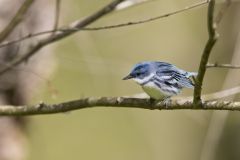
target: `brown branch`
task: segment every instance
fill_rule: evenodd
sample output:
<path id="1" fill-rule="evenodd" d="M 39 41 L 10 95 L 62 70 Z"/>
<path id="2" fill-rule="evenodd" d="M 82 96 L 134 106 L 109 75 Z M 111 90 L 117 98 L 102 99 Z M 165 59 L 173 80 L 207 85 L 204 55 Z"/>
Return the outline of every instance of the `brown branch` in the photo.
<path id="1" fill-rule="evenodd" d="M 0 71 L 0 75 L 6 72 L 12 68 L 13 67 L 27 60 L 43 47 L 48 45 L 54 42 L 71 35 L 77 31 L 75 30 L 71 30 L 73 31 L 69 31 L 59 32 L 49 37 L 45 38 L 41 40 L 35 45 L 29 49 L 29 51 L 22 56 L 12 61 L 12 62 L 6 65 L 8 66 L 4 68 Z M 124 1 L 125 0 L 115 0 L 91 15 L 87 17 L 82 20 L 75 22 L 70 25 L 70 27 L 80 29 L 94 22 L 105 15 L 113 11 L 118 4 Z"/>
<path id="2" fill-rule="evenodd" d="M 209 38 L 206 45 L 205 46 L 201 59 L 198 71 L 198 74 L 195 80 L 194 96 L 193 100 L 195 105 L 201 105 L 201 99 L 202 85 L 207 66 L 208 60 L 213 47 L 215 44 L 219 35 L 218 34 L 216 30 L 217 26 L 220 22 L 227 8 L 228 7 L 229 7 L 231 1 L 230 0 L 226 0 L 225 4 L 224 5 L 220 10 L 217 15 L 215 21 L 214 18 L 214 14 L 215 0 L 210 0 L 208 8 L 207 23 L 208 21 L 208 30 Z"/>
<path id="3" fill-rule="evenodd" d="M 75 110 L 98 107 L 105 107 L 128 108 L 134 108 L 154 110 L 154 109 L 159 110 L 173 110 L 186 109 L 209 110 L 223 110 L 240 111 L 240 102 L 234 102 L 222 101 L 224 102 L 215 101 L 203 102 L 201 108 L 196 108 L 194 104 L 190 101 L 173 101 L 168 104 L 172 107 L 166 107 L 166 105 L 162 102 L 157 103 L 153 103 L 148 99 L 129 98 L 123 97 L 103 97 L 95 98 L 91 97 L 57 104 L 50 104 L 40 103 L 35 105 L 29 106 L 0 106 L 0 115 L 19 116 L 28 115 L 32 115 L 49 114 L 60 113 Z"/>
<path id="4" fill-rule="evenodd" d="M 206 71 L 206 66 L 208 62 L 209 56 L 215 43 L 217 40 L 217 33 L 215 28 L 216 26 L 214 20 L 214 14 L 215 0 L 210 0 L 208 8 L 207 23 L 208 21 L 208 30 L 209 38 L 206 45 L 205 46 L 201 59 L 198 71 L 198 74 L 195 80 L 194 95 L 193 101 L 196 106 L 201 104 L 201 96 L 203 79 Z"/>
<path id="5" fill-rule="evenodd" d="M 207 94 L 203 94 L 202 97 L 203 101 L 211 101 L 218 100 L 232 96 L 240 93 L 240 86 L 235 86 L 237 87 L 234 87 L 227 89 L 211 93 Z M 189 97 L 175 97 L 171 98 L 174 100 L 178 100 L 181 101 L 179 100 L 189 101 L 193 99 L 193 97 L 191 96 L 187 96 Z"/>
<path id="6" fill-rule="evenodd" d="M 26 13 L 33 2 L 33 0 L 25 0 L 21 7 L 19 9 L 10 22 L 3 30 L 2 32 L 1 30 L 0 37 L 0 42 L 1 42 L 7 38 L 8 36 L 14 29 L 22 20 L 25 14 Z"/>
<path id="7" fill-rule="evenodd" d="M 144 20 L 129 22 L 118 24 L 105 26 L 99 27 L 90 27 L 74 28 L 72 27 L 68 28 L 64 28 L 49 30 L 44 31 L 36 33 L 29 34 L 18 39 L 0 44 L 0 48 L 5 47 L 5 46 L 20 42 L 21 41 L 38 36 L 49 34 L 56 32 L 60 32 L 75 31 L 91 31 L 104 30 L 117 28 L 124 27 L 141 24 L 157 20 L 171 16 L 185 11 L 188 10 L 201 6 L 209 2 L 207 1 L 201 1 L 203 2 L 199 2 L 190 6 L 188 6 L 182 9 L 158 16 L 151 18 L 146 19 Z"/>
<path id="8" fill-rule="evenodd" d="M 155 1 L 156 0 L 136 0 L 138 1 L 130 0 L 126 0 L 126 1 L 116 6 L 116 10 L 123 10 L 131 8 L 137 6 L 143 5 L 147 3 Z"/>
<path id="9" fill-rule="evenodd" d="M 226 11 L 229 7 L 231 3 L 231 0 L 225 0 L 225 2 L 216 16 L 215 21 L 216 25 L 220 25 L 219 24 L 224 16 L 224 15 Z"/>
<path id="10" fill-rule="evenodd" d="M 56 2 L 55 14 L 55 18 L 54 25 L 53 29 L 56 30 L 57 30 L 59 22 L 60 14 L 60 8 L 61 0 L 56 0 L 55 4 Z"/>
<path id="11" fill-rule="evenodd" d="M 220 64 L 216 63 L 210 64 L 210 63 L 205 66 L 208 68 L 220 68 L 235 69 L 240 69 L 240 65 L 225 64 Z"/>
<path id="12" fill-rule="evenodd" d="M 218 24 L 219 24 L 222 19 L 227 8 L 228 7 L 229 7 L 231 1 L 230 0 L 226 0 L 224 5 L 220 10 L 217 15 L 215 21 L 214 18 L 214 14 L 215 0 L 210 0 L 208 8 L 207 22 L 208 24 L 208 32 L 209 38 L 206 45 L 205 46 L 201 59 L 198 71 L 198 74 L 195 80 L 194 96 L 193 101 L 196 106 L 199 105 L 201 105 L 201 99 L 202 85 L 204 77 L 206 70 L 209 57 L 213 47 L 215 44 L 219 36 L 216 29 Z"/>

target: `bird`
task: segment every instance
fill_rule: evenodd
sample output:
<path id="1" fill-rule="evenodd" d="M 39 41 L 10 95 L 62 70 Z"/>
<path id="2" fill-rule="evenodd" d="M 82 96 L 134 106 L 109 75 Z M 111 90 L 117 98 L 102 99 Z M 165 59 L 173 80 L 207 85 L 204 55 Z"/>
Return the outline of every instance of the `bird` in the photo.
<path id="1" fill-rule="evenodd" d="M 166 62 L 154 61 L 143 61 L 145 62 L 140 62 L 135 65 L 131 71 L 127 76 L 122 79 L 124 80 L 133 79 L 136 83 L 140 85 L 145 93 L 146 93 L 150 96 L 150 100 L 159 100 L 163 101 L 168 100 L 173 96 L 179 94 L 183 88 L 194 88 L 194 84 L 192 80 L 192 77 L 198 76 L 196 72 L 188 72 L 178 68 L 174 65 Z"/>

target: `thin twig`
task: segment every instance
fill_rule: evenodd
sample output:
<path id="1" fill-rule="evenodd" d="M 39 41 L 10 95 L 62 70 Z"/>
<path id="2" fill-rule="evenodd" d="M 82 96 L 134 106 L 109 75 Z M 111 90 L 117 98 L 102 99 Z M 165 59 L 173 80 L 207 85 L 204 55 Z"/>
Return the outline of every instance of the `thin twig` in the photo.
<path id="1" fill-rule="evenodd" d="M 209 101 L 218 100 L 232 96 L 240 93 L 240 86 L 237 86 L 235 87 L 223 90 L 220 91 L 207 94 L 203 94 L 202 96 L 202 100 L 205 101 Z M 178 100 L 181 101 L 179 100 L 189 101 L 193 99 L 193 97 L 191 96 L 187 96 L 189 97 L 175 97 L 171 98 L 174 100 Z M 139 98 L 141 96 L 136 97 L 138 96 L 135 97 Z"/>
<path id="2" fill-rule="evenodd" d="M 225 101 L 221 102 L 219 101 L 215 101 L 203 102 L 202 107 L 196 108 L 194 104 L 190 101 L 173 101 L 168 103 L 170 107 L 166 107 L 166 104 L 162 102 L 156 103 L 151 102 L 149 99 L 145 99 L 117 97 L 101 97 L 97 98 L 92 97 L 56 104 L 46 104 L 42 102 L 38 104 L 30 106 L 0 106 L 0 115 L 17 116 L 32 115 L 49 114 L 60 113 L 75 110 L 83 109 L 87 108 L 104 107 L 130 108 L 135 108 L 153 110 L 175 110 L 184 109 L 207 110 L 223 110 L 240 111 L 240 102 L 233 102 Z"/>
<path id="3" fill-rule="evenodd" d="M 59 22 L 60 14 L 60 8 L 61 0 L 56 0 L 55 16 L 55 18 L 53 30 L 57 30 Z"/>
<path id="4" fill-rule="evenodd" d="M 48 45 L 54 42 L 71 35 L 77 31 L 75 30 L 71 31 L 66 31 L 59 33 L 59 32 L 51 36 L 38 41 L 38 43 L 30 48 L 23 56 L 17 58 L 7 65 L 8 66 L 4 68 L 0 71 L 0 75 L 6 72 L 12 68 L 13 67 L 27 60 L 43 47 Z M 91 15 L 87 17 L 82 20 L 75 22 L 70 25 L 70 27 L 80 29 L 94 22 L 105 15 L 113 11 L 118 4 L 124 1 L 125 0 L 115 0 Z"/>
<path id="5" fill-rule="evenodd" d="M 240 65 L 225 64 L 212 63 L 214 64 L 207 64 L 207 66 L 205 67 L 210 68 L 221 68 L 234 69 L 240 69 Z"/>
<path id="6" fill-rule="evenodd" d="M 116 5 L 116 10 L 120 10 L 127 9 L 137 6 L 145 4 L 151 2 L 155 1 L 153 0 L 134 0 L 136 1 L 132 0 L 125 0 L 127 1 L 120 3 L 117 7 Z"/>
<path id="7" fill-rule="evenodd" d="M 216 29 L 218 24 L 219 24 L 222 19 L 223 16 L 230 4 L 231 0 L 226 0 L 226 4 L 222 7 L 216 17 L 216 19 L 214 19 L 214 12 L 215 4 L 215 0 L 210 0 L 208 8 L 207 23 L 208 21 L 208 30 L 209 38 L 206 45 L 205 46 L 201 59 L 198 71 L 198 74 L 196 78 L 196 84 L 194 90 L 194 97 L 193 99 L 194 103 L 196 106 L 201 104 L 201 99 L 202 85 L 204 77 L 206 70 L 209 57 L 213 47 L 215 44 L 219 36 Z"/>
<path id="8" fill-rule="evenodd" d="M 199 2 L 190 6 L 188 6 L 182 9 L 158 16 L 151 18 L 146 19 L 144 20 L 129 22 L 118 24 L 105 26 L 99 27 L 90 27 L 76 28 L 70 27 L 72 28 L 64 28 L 49 30 L 44 31 L 36 33 L 30 34 L 29 34 L 18 39 L 0 44 L 0 48 L 5 47 L 5 46 L 20 42 L 21 41 L 38 36 L 44 35 L 46 34 L 50 34 L 54 32 L 59 32 L 78 31 L 91 31 L 104 30 L 117 28 L 124 27 L 141 24 L 157 20 L 171 16 L 185 11 L 188 10 L 201 6 L 209 2 L 207 1 L 201 1 L 203 2 Z"/>
<path id="9" fill-rule="evenodd" d="M 201 104 L 201 99 L 202 85 L 204 77 L 206 70 L 206 66 L 208 62 L 209 56 L 215 43 L 217 40 L 217 33 L 215 28 L 214 15 L 215 0 L 211 0 L 209 3 L 208 10 L 208 16 L 207 20 L 208 24 L 208 30 L 209 38 L 206 45 L 205 46 L 201 59 L 198 71 L 198 74 L 195 81 L 194 96 L 193 101 L 196 106 Z"/>
<path id="10" fill-rule="evenodd" d="M 21 7 L 19 9 L 10 22 L 3 30 L 0 34 L 0 42 L 1 42 L 7 38 L 8 36 L 14 29 L 22 20 L 25 14 L 26 13 L 33 2 L 33 0 L 25 0 Z"/>
<path id="11" fill-rule="evenodd" d="M 222 19 L 226 11 L 229 7 L 231 3 L 231 0 L 225 0 L 225 2 L 221 8 L 216 16 L 215 21 L 216 25 L 218 26 Z"/>

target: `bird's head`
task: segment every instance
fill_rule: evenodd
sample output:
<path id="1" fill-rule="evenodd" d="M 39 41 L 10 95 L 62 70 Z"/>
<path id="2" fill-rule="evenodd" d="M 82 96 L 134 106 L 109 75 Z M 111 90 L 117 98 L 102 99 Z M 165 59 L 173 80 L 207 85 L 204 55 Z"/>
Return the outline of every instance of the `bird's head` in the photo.
<path id="1" fill-rule="evenodd" d="M 147 62 L 142 62 L 137 64 L 133 67 L 133 68 L 131 72 L 127 76 L 122 79 L 124 80 L 133 79 L 135 81 L 139 84 L 141 84 L 145 82 L 150 79 L 153 74 L 153 68 L 151 67 L 151 63 Z"/>

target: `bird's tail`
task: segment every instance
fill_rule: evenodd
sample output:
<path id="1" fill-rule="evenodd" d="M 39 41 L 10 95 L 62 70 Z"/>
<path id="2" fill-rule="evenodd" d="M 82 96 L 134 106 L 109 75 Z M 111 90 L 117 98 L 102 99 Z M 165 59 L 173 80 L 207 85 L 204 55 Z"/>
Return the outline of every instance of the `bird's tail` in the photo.
<path id="1" fill-rule="evenodd" d="M 190 88 L 194 88 L 195 84 L 194 82 L 196 82 L 194 80 L 198 73 L 196 72 L 188 72 L 186 76 L 188 79 L 190 83 L 189 84 L 191 85 L 186 87 Z"/>
<path id="2" fill-rule="evenodd" d="M 196 72 L 187 72 L 186 78 L 187 76 L 187 78 L 196 77 L 198 73 Z"/>

